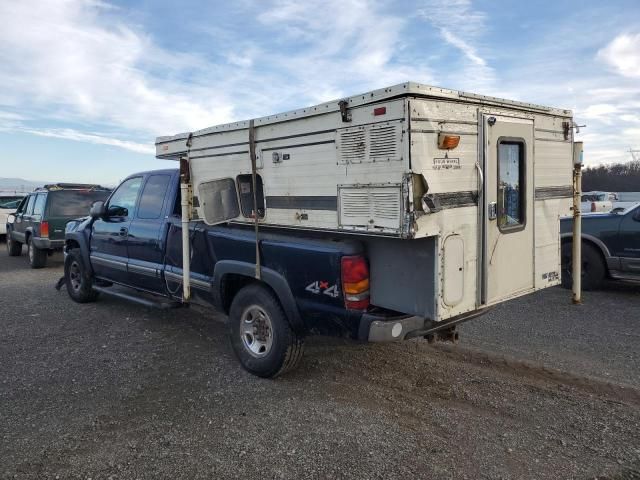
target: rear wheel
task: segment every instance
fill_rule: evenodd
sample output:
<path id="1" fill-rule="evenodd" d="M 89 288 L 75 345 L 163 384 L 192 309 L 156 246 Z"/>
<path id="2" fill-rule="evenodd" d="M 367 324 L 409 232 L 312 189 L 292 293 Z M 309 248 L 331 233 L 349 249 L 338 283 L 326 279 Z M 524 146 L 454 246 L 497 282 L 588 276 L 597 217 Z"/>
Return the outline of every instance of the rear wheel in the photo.
<path id="1" fill-rule="evenodd" d="M 30 238 L 28 241 L 28 255 L 30 266 L 35 269 L 45 267 L 47 262 L 47 257 L 48 255 L 46 250 L 43 250 L 36 247 Z"/>
<path id="2" fill-rule="evenodd" d="M 303 356 L 303 337 L 293 331 L 283 310 L 275 296 L 268 289 L 256 284 L 244 287 L 234 298 L 230 309 L 231 337 L 231 343 L 234 350 L 243 367 L 252 374 L 266 378 L 275 377 L 295 368 Z"/>
<path id="3" fill-rule="evenodd" d="M 581 286 L 584 291 L 595 290 L 601 287 L 606 275 L 606 268 L 603 256 L 594 246 L 588 243 L 582 242 L 581 249 L 582 268 L 581 277 Z M 569 289 L 572 288 L 573 277 L 572 276 L 572 265 L 573 261 L 572 242 L 565 242 L 562 246 L 561 253 L 562 259 L 562 286 Z"/>
<path id="4" fill-rule="evenodd" d="M 11 238 L 11 233 L 7 232 L 6 238 L 6 242 L 7 250 L 9 256 L 20 256 L 22 252 L 22 243 L 16 241 Z"/>
<path id="5" fill-rule="evenodd" d="M 68 252 L 65 261 L 64 269 L 66 286 L 69 295 L 73 300 L 79 303 L 86 303 L 95 301 L 98 296 L 98 292 L 92 289 L 93 282 L 84 265 L 79 249 L 73 249 Z"/>

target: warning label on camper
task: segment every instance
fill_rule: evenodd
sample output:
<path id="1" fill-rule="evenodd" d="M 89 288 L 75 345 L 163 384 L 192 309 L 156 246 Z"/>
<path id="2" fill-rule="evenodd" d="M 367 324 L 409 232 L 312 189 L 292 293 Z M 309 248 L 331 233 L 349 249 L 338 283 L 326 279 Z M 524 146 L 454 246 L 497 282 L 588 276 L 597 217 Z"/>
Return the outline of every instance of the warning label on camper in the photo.
<path id="1" fill-rule="evenodd" d="M 461 169 L 460 160 L 459 158 L 433 158 L 433 170 L 456 170 Z"/>

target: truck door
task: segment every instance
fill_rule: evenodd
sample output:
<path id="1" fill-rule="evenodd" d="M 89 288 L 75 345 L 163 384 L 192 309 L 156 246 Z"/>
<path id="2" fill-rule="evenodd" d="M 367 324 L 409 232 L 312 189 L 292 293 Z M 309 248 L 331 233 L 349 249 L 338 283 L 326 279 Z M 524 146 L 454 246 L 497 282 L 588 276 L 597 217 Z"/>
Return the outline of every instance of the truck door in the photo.
<path id="1" fill-rule="evenodd" d="M 131 221 L 135 214 L 135 208 L 143 177 L 133 177 L 124 181 L 113 193 L 107 202 L 105 216 L 95 221 L 92 227 L 91 249 L 90 256 L 92 266 L 97 276 L 113 281 L 127 283 L 127 265 L 128 261 L 127 244 L 129 229 Z"/>
<path id="2" fill-rule="evenodd" d="M 533 120 L 485 114 L 483 118 L 484 166 L 484 181 L 483 304 L 493 304 L 534 289 L 534 208 L 533 155 L 534 128 Z"/>
<path id="3" fill-rule="evenodd" d="M 128 242 L 128 259 L 129 284 L 155 292 L 163 291 L 162 273 L 164 258 L 164 243 L 165 233 L 163 229 L 166 223 L 170 190 L 171 174 L 151 174 L 145 181 L 137 208 L 129 229 Z"/>

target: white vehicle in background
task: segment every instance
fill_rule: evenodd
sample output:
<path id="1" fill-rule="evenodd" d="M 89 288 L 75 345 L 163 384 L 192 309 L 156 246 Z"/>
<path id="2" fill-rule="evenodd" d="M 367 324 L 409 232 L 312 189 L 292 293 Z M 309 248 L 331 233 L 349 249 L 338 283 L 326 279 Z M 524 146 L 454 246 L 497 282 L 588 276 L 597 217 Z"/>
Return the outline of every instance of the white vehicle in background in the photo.
<path id="1" fill-rule="evenodd" d="M 0 195 L 0 236 L 6 235 L 6 225 L 9 214 L 14 213 L 19 205 L 23 198 L 23 195 L 16 195 L 8 196 Z"/>
<path id="2" fill-rule="evenodd" d="M 605 212 L 610 212 L 614 206 L 614 202 L 618 202 L 618 194 L 611 192 L 592 191 L 590 192 L 583 192 L 581 199 L 581 212 L 585 213 L 592 212 L 596 212 L 600 213 Z"/>

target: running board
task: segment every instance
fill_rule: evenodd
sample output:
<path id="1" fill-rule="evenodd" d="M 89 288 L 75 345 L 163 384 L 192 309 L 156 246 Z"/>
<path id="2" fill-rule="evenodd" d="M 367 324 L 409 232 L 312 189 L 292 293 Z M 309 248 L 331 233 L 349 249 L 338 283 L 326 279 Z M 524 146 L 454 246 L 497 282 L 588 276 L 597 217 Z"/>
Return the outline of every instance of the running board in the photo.
<path id="1" fill-rule="evenodd" d="M 111 296 L 133 302 L 147 307 L 165 310 L 181 307 L 185 305 L 179 302 L 153 300 L 149 299 L 133 294 L 129 294 L 119 290 L 114 290 L 113 287 L 103 287 L 94 285 L 93 290 L 109 296 Z"/>

